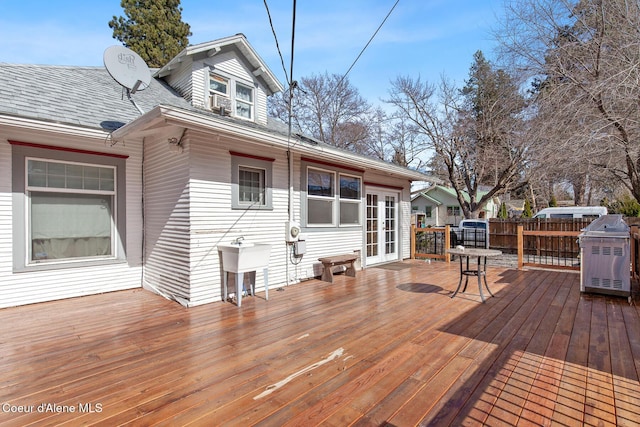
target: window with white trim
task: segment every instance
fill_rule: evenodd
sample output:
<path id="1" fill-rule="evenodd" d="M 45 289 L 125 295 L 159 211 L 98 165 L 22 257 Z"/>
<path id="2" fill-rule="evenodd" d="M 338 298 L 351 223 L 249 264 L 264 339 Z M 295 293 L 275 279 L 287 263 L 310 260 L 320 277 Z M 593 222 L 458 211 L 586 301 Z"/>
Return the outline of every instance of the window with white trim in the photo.
<path id="1" fill-rule="evenodd" d="M 239 166 L 239 178 L 238 180 L 239 192 L 238 196 L 239 200 L 239 204 L 244 205 L 258 204 L 263 206 L 265 203 L 265 194 L 266 190 L 265 183 L 265 170 L 244 166 Z"/>
<path id="2" fill-rule="evenodd" d="M 311 167 L 307 169 L 307 226 L 331 226 L 335 225 L 334 217 L 335 195 L 335 172 L 331 172 L 317 169 Z"/>
<path id="3" fill-rule="evenodd" d="M 34 158 L 26 158 L 26 200 L 28 252 L 27 264 L 63 260 L 113 257 L 115 253 L 116 168 L 111 166 L 66 162 Z"/>
<path id="4" fill-rule="evenodd" d="M 235 98 L 236 108 L 236 116 L 247 119 L 253 119 L 253 104 L 254 106 L 253 97 L 253 88 L 243 84 L 236 82 L 236 94 Z"/>
<path id="5" fill-rule="evenodd" d="M 340 174 L 339 208 L 340 212 L 339 221 L 340 226 L 347 225 L 360 225 L 361 197 L 361 179 L 358 177 Z"/>
<path id="6" fill-rule="evenodd" d="M 13 270 L 17 272 L 24 271 L 58 269 L 91 265 L 125 262 L 127 258 L 126 247 L 126 160 L 128 156 L 108 153 L 69 149 L 25 142 L 9 141 L 12 146 L 12 168 L 11 172 L 13 233 Z"/>
<path id="7" fill-rule="evenodd" d="M 307 207 L 307 226 L 312 227 L 359 226 L 361 222 L 361 191 L 362 185 L 360 177 L 312 167 L 307 167 L 307 192 L 306 197 Z"/>
<path id="8" fill-rule="evenodd" d="M 461 212 L 460 206 L 447 206 L 447 216 L 460 216 Z"/>
<path id="9" fill-rule="evenodd" d="M 231 182 L 232 209 L 273 209 L 273 204 L 272 189 L 273 159 L 231 152 L 231 167 L 232 171 Z"/>
<path id="10" fill-rule="evenodd" d="M 432 218 L 432 206 L 425 206 L 425 217 L 428 218 Z"/>
<path id="11" fill-rule="evenodd" d="M 211 94 L 218 94 L 228 96 L 228 86 L 229 82 L 228 79 L 222 77 L 214 74 L 210 74 L 209 79 L 209 87 Z"/>

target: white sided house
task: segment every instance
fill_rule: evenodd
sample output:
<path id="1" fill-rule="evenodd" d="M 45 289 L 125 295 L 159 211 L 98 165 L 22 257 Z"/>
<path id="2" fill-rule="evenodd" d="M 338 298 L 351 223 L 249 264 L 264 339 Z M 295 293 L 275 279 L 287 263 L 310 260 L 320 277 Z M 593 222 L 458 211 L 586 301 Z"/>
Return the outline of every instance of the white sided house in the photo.
<path id="1" fill-rule="evenodd" d="M 284 89 L 242 34 L 189 47 L 152 75 L 149 86 L 130 95 L 102 67 L 50 66 L 0 64 L 0 244 L 0 308 L 111 291 L 143 287 L 190 306 L 223 300 L 223 273 L 218 246 L 243 237 L 245 242 L 272 244 L 268 267 L 269 288 L 276 288 L 321 275 L 322 267 L 317 258 L 340 254 L 359 254 L 361 268 L 410 257 L 410 181 L 428 179 L 424 174 L 341 150 L 299 135 L 288 136 L 287 129 L 267 117 L 267 97 Z M 285 242 L 285 225 L 290 219 L 300 224 L 307 248 L 302 258 L 293 256 L 293 244 Z M 257 274 L 257 290 L 264 287 L 262 274 Z"/>
<path id="2" fill-rule="evenodd" d="M 443 185 L 433 185 L 426 189 L 414 192 L 411 198 L 411 204 L 414 221 L 417 226 L 425 227 L 430 226 L 441 226 L 448 225 L 457 226 L 464 217 L 462 209 L 459 203 L 454 189 Z M 496 218 L 500 204 L 498 199 L 495 198 L 488 201 L 479 214 L 479 218 L 483 218 L 487 219 Z M 478 191 L 478 199 L 487 193 L 482 191 Z M 462 195 L 468 202 L 469 196 L 466 192 Z"/>

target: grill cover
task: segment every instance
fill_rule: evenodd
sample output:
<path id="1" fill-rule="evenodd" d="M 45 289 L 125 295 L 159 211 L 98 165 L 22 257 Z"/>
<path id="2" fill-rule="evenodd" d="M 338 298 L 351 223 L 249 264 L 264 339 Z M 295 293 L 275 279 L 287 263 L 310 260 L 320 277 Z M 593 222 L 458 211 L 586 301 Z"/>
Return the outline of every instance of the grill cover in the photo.
<path id="1" fill-rule="evenodd" d="M 581 250 L 581 291 L 623 296 L 630 296 L 630 262 L 629 227 L 624 221 L 621 214 L 605 215 L 595 220 L 583 230 L 579 237 Z"/>
<path id="2" fill-rule="evenodd" d="M 608 215 L 604 215 L 591 222 L 583 231 L 581 236 L 620 237 L 629 237 L 630 228 L 624 221 L 622 215 L 618 214 L 610 214 Z"/>

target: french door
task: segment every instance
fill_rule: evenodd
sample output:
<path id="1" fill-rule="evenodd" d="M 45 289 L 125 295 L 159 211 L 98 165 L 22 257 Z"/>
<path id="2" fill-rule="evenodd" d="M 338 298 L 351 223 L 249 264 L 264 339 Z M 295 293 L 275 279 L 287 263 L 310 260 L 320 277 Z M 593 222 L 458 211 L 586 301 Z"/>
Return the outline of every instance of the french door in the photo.
<path id="1" fill-rule="evenodd" d="M 398 259 L 398 198 L 397 193 L 385 191 L 367 190 L 366 197 L 366 265 L 370 265 Z"/>

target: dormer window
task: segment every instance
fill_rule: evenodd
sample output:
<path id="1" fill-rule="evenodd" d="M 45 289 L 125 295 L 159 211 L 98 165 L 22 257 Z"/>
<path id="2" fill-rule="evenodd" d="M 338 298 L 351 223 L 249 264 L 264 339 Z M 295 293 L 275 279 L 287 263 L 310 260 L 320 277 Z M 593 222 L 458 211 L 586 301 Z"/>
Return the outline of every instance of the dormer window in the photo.
<path id="1" fill-rule="evenodd" d="M 209 107 L 214 111 L 227 115 L 231 114 L 237 117 L 252 120 L 254 119 L 254 88 L 248 84 L 240 83 L 234 79 L 226 78 L 216 74 L 211 73 L 209 76 Z"/>
<path id="2" fill-rule="evenodd" d="M 236 116 L 248 119 L 253 119 L 253 88 L 247 86 L 240 83 L 236 83 Z"/>

